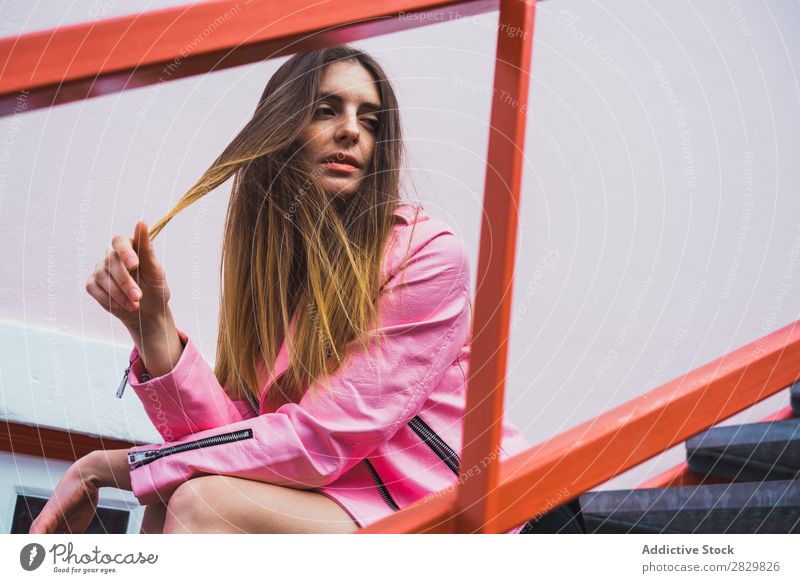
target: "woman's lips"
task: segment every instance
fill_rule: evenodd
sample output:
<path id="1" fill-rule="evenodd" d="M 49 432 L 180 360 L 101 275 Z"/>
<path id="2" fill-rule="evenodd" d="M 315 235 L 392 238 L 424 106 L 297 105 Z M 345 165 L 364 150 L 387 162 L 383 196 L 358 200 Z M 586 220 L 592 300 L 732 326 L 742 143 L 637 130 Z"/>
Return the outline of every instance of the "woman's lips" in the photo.
<path id="1" fill-rule="evenodd" d="M 341 172 L 350 174 L 355 172 L 359 169 L 349 164 L 344 163 L 332 162 L 322 162 L 323 166 L 328 169 L 337 172 Z"/>

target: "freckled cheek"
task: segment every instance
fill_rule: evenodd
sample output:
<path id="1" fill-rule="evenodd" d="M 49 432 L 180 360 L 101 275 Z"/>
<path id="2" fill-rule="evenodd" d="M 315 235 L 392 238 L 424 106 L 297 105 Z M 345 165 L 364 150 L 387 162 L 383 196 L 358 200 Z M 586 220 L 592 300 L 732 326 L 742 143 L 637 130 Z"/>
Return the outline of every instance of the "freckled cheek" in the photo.
<path id="1" fill-rule="evenodd" d="M 302 143 L 304 143 L 303 150 L 309 153 L 319 153 L 321 152 L 327 137 L 324 129 L 315 125 L 310 125 L 301 136 Z"/>

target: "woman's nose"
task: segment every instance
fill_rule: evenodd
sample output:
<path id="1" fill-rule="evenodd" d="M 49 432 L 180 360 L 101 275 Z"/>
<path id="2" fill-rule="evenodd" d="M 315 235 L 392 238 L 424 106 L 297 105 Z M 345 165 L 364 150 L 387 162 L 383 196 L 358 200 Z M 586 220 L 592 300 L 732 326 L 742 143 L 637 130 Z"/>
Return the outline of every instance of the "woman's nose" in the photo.
<path id="1" fill-rule="evenodd" d="M 359 136 L 358 118 L 354 116 L 346 116 L 337 127 L 337 141 L 346 138 L 350 140 L 357 140 Z"/>

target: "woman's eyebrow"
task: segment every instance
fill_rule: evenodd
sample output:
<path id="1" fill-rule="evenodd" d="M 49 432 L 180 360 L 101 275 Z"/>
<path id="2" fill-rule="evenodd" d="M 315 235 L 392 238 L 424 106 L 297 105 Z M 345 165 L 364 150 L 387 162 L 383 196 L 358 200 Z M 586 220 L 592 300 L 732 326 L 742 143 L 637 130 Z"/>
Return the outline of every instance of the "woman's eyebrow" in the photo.
<path id="1" fill-rule="evenodd" d="M 343 100 L 341 96 L 335 93 L 331 92 L 323 92 L 325 91 L 317 93 L 317 101 L 327 99 L 335 102 L 341 104 Z M 381 105 L 370 102 L 365 102 L 361 104 L 361 108 L 367 109 L 371 111 L 379 110 L 383 109 Z"/>

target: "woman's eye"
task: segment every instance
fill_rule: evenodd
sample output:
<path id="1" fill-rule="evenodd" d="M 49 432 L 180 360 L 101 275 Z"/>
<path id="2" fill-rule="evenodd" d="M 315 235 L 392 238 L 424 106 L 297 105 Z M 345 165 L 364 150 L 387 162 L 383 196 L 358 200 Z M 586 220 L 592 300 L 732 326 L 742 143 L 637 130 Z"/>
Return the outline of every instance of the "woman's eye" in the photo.
<path id="1" fill-rule="evenodd" d="M 336 115 L 336 111 L 328 106 L 320 106 L 316 111 L 316 115 Z M 370 127 L 373 131 L 377 130 L 379 123 L 377 119 L 370 118 L 362 118 L 363 121 L 367 122 Z"/>

